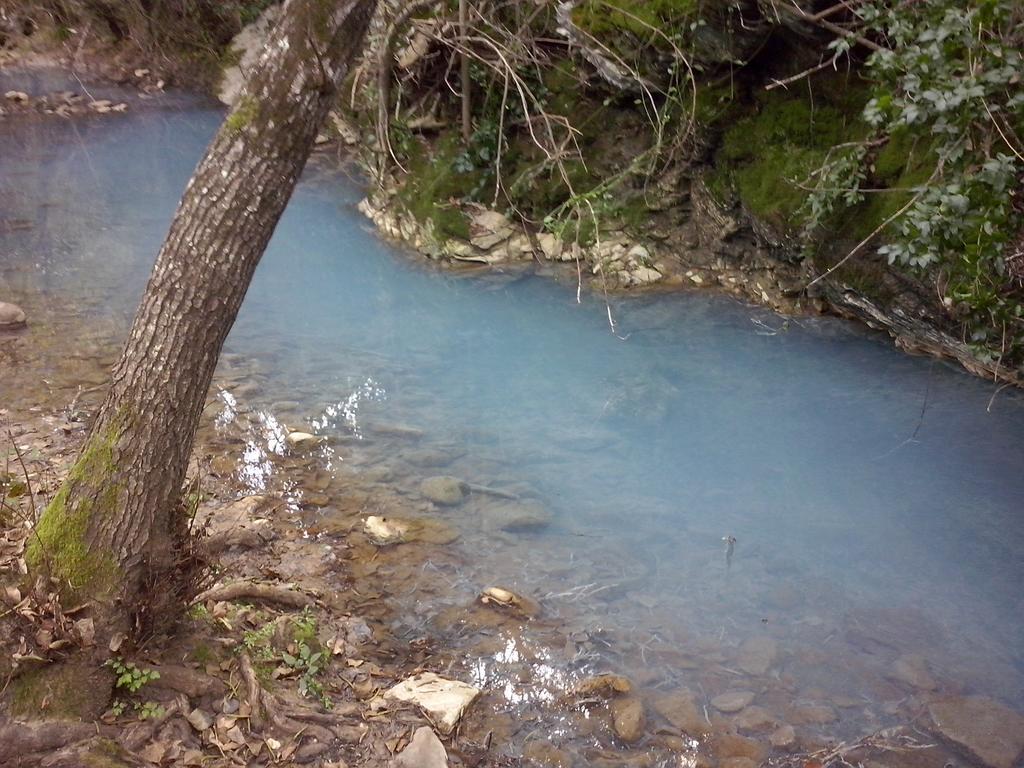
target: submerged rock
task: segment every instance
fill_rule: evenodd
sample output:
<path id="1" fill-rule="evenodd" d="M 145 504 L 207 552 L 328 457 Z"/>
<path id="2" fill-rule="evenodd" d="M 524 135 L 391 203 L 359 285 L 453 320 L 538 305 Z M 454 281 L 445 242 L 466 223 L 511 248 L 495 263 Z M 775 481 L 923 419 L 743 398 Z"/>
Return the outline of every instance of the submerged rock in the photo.
<path id="1" fill-rule="evenodd" d="M 292 431 L 286 437 L 286 441 L 288 445 L 294 448 L 300 449 L 312 447 L 322 442 L 324 438 L 302 431 Z"/>
<path id="2" fill-rule="evenodd" d="M 397 768 L 447 768 L 448 764 L 447 753 L 444 746 L 430 727 L 424 726 L 417 729 L 408 745 L 398 755 L 393 764 Z"/>
<path id="3" fill-rule="evenodd" d="M 528 618 L 536 616 L 540 610 L 539 604 L 533 600 L 501 587 L 488 587 L 481 592 L 479 599 L 485 605 L 511 611 L 517 614 Z"/>
<path id="4" fill-rule="evenodd" d="M 1024 715 L 992 699 L 980 696 L 960 697 L 951 696 L 937 699 L 930 704 L 928 708 L 936 732 L 944 738 L 965 750 L 991 768 L 1013 768 L 1024 754 Z"/>
<path id="5" fill-rule="evenodd" d="M 510 501 L 491 504 L 484 508 L 483 512 L 484 524 L 488 529 L 515 532 L 535 530 L 543 528 L 550 524 L 552 517 L 549 511 L 537 502 L 530 501 L 516 502 Z"/>
<path id="6" fill-rule="evenodd" d="M 402 542 L 409 531 L 409 525 L 405 521 L 376 516 L 368 516 L 364 522 L 364 531 L 373 543 L 382 546 Z"/>
<path id="7" fill-rule="evenodd" d="M 441 521 L 429 519 L 402 519 L 390 517 L 370 516 L 364 520 L 363 531 L 374 544 L 381 546 L 418 541 L 430 544 L 447 544 L 456 540 L 459 535 L 455 530 Z"/>
<path id="8" fill-rule="evenodd" d="M 710 725 L 697 706 L 695 698 L 691 692 L 683 690 L 673 693 L 668 693 L 657 696 L 653 701 L 653 708 L 674 727 L 688 735 L 695 736 L 710 729 Z"/>
<path id="9" fill-rule="evenodd" d="M 16 329 L 26 325 L 26 314 L 20 307 L 12 303 L 0 301 L 0 330 Z"/>
<path id="10" fill-rule="evenodd" d="M 577 697 L 584 698 L 594 697 L 609 698 L 621 694 L 627 694 L 633 691 L 633 683 L 625 676 L 609 673 L 604 673 L 587 678 L 580 682 L 573 691 Z"/>
<path id="11" fill-rule="evenodd" d="M 711 705 L 720 711 L 727 713 L 731 713 L 738 712 L 749 705 L 755 697 L 754 692 L 748 691 L 731 691 L 715 697 L 711 700 Z"/>
<path id="12" fill-rule="evenodd" d="M 753 705 L 743 708 L 734 719 L 734 723 L 740 730 L 749 731 L 757 731 L 768 730 L 776 725 L 776 719 L 765 709 L 759 706 Z"/>
<path id="13" fill-rule="evenodd" d="M 753 676 L 764 676 L 775 662 L 778 654 L 778 645 L 774 639 L 764 636 L 760 636 L 747 639 L 739 648 L 737 664 L 742 670 Z"/>
<path id="14" fill-rule="evenodd" d="M 642 737 L 646 726 L 646 720 L 642 701 L 638 697 L 630 696 L 613 701 L 611 708 L 613 723 L 613 728 L 617 737 L 627 743 L 634 743 Z"/>
<path id="15" fill-rule="evenodd" d="M 769 741 L 772 746 L 779 749 L 785 749 L 794 745 L 796 740 L 795 729 L 790 725 L 786 724 L 775 730 L 769 737 Z"/>
<path id="16" fill-rule="evenodd" d="M 448 680 L 430 672 L 425 672 L 407 679 L 395 685 L 383 695 L 387 699 L 414 703 L 419 706 L 441 732 L 446 735 L 451 733 L 466 709 L 477 697 L 480 693 L 479 689 L 459 681 Z"/>
<path id="17" fill-rule="evenodd" d="M 421 484 L 420 488 L 421 494 L 434 503 L 451 506 L 461 503 L 464 498 L 463 482 L 451 476 L 437 476 L 425 479 Z"/>
<path id="18" fill-rule="evenodd" d="M 905 655 L 898 658 L 893 665 L 891 677 L 914 688 L 924 691 L 936 690 L 937 683 L 928 671 L 927 663 L 921 655 Z"/>

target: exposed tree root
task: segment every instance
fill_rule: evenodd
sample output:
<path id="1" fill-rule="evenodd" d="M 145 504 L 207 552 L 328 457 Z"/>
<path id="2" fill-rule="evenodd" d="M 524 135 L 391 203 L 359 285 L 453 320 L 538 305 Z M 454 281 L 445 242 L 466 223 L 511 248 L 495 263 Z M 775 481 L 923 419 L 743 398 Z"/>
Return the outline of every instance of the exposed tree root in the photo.
<path id="1" fill-rule="evenodd" d="M 113 729 L 98 728 L 96 724 L 64 721 L 35 721 L 21 722 L 9 720 L 0 723 L 0 765 L 8 766 L 29 765 L 35 764 L 45 756 L 49 765 L 81 765 L 81 762 L 74 762 L 71 758 L 89 751 L 99 732 L 109 730 L 112 735 Z M 135 765 L 126 759 L 122 764 Z M 103 738 L 104 745 L 109 743 Z"/>
<path id="2" fill-rule="evenodd" d="M 213 587 L 197 595 L 193 600 L 193 604 L 201 603 L 208 600 L 229 601 L 236 600 L 240 598 L 249 598 L 282 604 L 290 607 L 299 608 L 313 605 L 315 601 L 313 597 L 307 594 L 291 588 L 274 584 L 243 581 Z"/>

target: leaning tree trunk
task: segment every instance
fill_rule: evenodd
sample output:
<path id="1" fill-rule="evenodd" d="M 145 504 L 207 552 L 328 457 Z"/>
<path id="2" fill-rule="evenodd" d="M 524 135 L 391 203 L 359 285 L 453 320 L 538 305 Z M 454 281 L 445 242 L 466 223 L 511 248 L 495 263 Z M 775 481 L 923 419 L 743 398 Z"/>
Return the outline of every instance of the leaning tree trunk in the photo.
<path id="1" fill-rule="evenodd" d="M 172 578 L 178 539 L 184 526 L 178 506 L 195 432 L 224 339 L 233 325 L 251 278 L 300 175 L 335 94 L 363 40 L 376 0 L 288 0 L 281 19 L 234 109 L 223 124 L 187 186 L 151 276 L 108 393 L 82 451 L 59 492 L 43 514 L 28 554 L 31 567 L 54 578 L 65 593 L 97 601 L 108 633 L 124 628 L 146 586 Z"/>

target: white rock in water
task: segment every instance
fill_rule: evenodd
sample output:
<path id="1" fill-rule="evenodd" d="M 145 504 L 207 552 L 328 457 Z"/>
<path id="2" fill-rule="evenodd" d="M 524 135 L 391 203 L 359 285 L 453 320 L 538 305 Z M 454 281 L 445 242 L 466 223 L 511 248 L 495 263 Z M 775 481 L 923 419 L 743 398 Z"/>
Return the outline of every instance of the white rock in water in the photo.
<path id="1" fill-rule="evenodd" d="M 451 733 L 466 709 L 481 694 L 479 689 L 459 681 L 448 680 L 430 672 L 425 672 L 407 679 L 395 685 L 384 694 L 385 699 L 415 703 L 420 707 L 442 733 L 446 735 Z"/>
<path id="2" fill-rule="evenodd" d="M 404 521 L 377 516 L 368 516 L 364 522 L 364 530 L 373 542 L 379 545 L 386 545 L 402 542 L 409 531 L 410 526 Z"/>
<path id="3" fill-rule="evenodd" d="M 23 310 L 15 304 L 0 301 L 0 329 L 5 329 L 20 328 L 26 324 L 26 316 Z"/>
<path id="4" fill-rule="evenodd" d="M 286 440 L 289 445 L 296 448 L 309 447 L 320 443 L 323 438 L 306 432 L 298 431 L 293 431 L 287 435 Z"/>
<path id="5" fill-rule="evenodd" d="M 448 758 L 444 746 L 430 727 L 422 726 L 416 730 L 410 742 L 396 758 L 393 764 L 396 768 L 448 768 Z"/>

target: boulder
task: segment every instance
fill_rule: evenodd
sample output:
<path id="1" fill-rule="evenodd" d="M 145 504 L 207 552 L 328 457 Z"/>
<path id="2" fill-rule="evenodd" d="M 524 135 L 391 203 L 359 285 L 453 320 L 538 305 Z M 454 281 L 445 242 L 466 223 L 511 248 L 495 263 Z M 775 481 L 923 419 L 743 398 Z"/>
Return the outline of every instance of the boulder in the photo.
<path id="1" fill-rule="evenodd" d="M 423 480 L 420 487 L 421 494 L 432 502 L 443 505 L 455 505 L 461 503 L 464 498 L 463 482 L 454 477 L 448 476 L 435 476 Z"/>
<path id="2" fill-rule="evenodd" d="M 935 699 L 928 708 L 936 732 L 945 739 L 959 747 L 991 768 L 1013 768 L 1024 754 L 1024 715 L 990 698 L 978 696 L 961 697 L 949 696 Z"/>
<path id="3" fill-rule="evenodd" d="M 394 768 L 448 768 L 448 757 L 444 746 L 430 727 L 422 726 L 416 730 L 410 742 L 397 756 L 393 763 Z"/>
<path id="4" fill-rule="evenodd" d="M 389 699 L 417 704 L 444 735 L 451 734 L 466 708 L 480 695 L 480 690 L 468 684 L 443 678 L 431 672 L 425 672 L 402 681 L 391 688 L 384 695 L 385 699 Z"/>
<path id="5" fill-rule="evenodd" d="M 26 326 L 26 314 L 20 307 L 12 303 L 4 302 L 0 301 L 0 330 L 6 330 L 20 328 Z"/>

